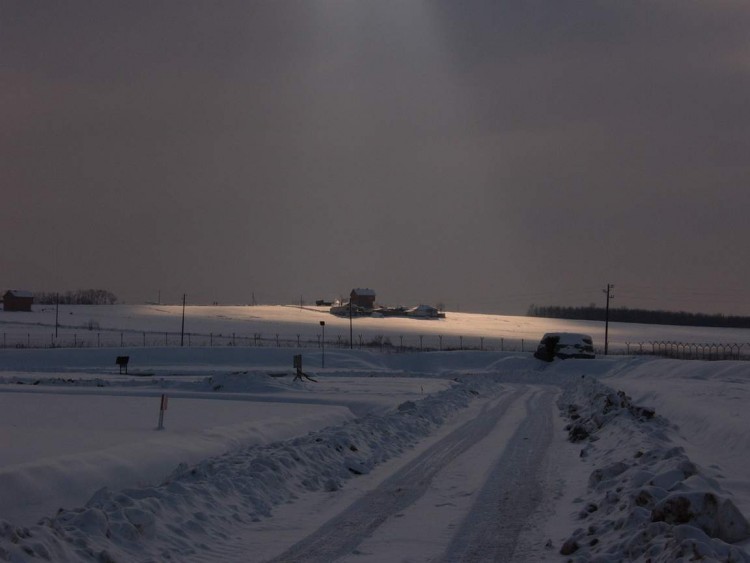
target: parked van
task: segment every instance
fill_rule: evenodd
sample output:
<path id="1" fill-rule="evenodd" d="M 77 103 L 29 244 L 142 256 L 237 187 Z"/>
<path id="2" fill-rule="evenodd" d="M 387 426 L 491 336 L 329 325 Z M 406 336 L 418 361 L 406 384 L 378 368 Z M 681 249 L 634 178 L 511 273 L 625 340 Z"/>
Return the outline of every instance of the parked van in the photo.
<path id="1" fill-rule="evenodd" d="M 588 335 L 584 334 L 560 332 L 561 333 L 548 333 L 543 336 L 534 355 L 537 358 L 546 361 L 551 361 L 556 357 L 561 359 L 576 358 L 580 358 L 591 359 L 595 358 L 592 337 Z"/>

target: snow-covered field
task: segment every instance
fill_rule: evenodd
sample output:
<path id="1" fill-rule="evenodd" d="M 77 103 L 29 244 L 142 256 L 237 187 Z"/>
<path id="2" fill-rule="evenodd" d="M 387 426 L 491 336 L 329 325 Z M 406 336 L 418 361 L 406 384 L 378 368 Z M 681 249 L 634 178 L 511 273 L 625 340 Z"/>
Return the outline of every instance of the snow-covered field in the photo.
<path id="1" fill-rule="evenodd" d="M 381 318 L 355 317 L 350 327 L 349 319 L 330 315 L 328 307 L 266 306 L 186 306 L 184 332 L 182 326 L 183 310 L 181 306 L 157 305 L 112 305 L 108 306 L 60 306 L 58 311 L 52 306 L 34 306 L 34 312 L 0 312 L 0 347 L 84 347 L 133 347 L 194 346 L 245 346 L 250 345 L 319 347 L 322 333 L 320 322 L 325 322 L 325 340 L 328 347 L 347 347 L 351 336 L 355 348 L 371 346 L 382 341 L 389 342 L 392 348 L 431 349 L 476 349 L 506 351 L 533 351 L 545 331 L 565 331 L 592 334 L 596 349 L 604 349 L 604 324 L 600 322 L 577 321 L 511 316 L 448 312 L 445 319 Z M 750 330 L 609 323 L 609 351 L 620 352 L 642 348 L 647 352 L 655 342 L 740 344 L 743 355 L 750 357 Z"/>
<path id="2" fill-rule="evenodd" d="M 670 561 L 703 555 L 704 560 L 750 561 L 750 473 L 750 411 L 750 363 L 686 361 L 621 356 L 543 364 L 521 350 L 382 353 L 378 350 L 326 348 L 324 369 L 321 349 L 232 346 L 151 347 L 11 348 L 0 349 L 0 561 L 109 561 L 567 561 Z M 455 314 L 455 325 L 400 319 L 394 334 L 415 326 L 411 334 L 434 334 L 538 339 L 544 331 L 574 329 L 563 321 Z M 76 309 L 72 316 L 96 320 L 101 329 L 161 332 L 179 327 L 181 308 L 158 314 L 135 307 Z M 278 307 L 256 316 L 247 332 L 302 331 L 300 322 L 289 315 L 309 315 L 313 335 L 323 318 L 333 331 L 348 329 L 348 322 L 314 311 Z M 226 334 L 232 323 L 251 323 L 232 308 L 215 308 L 188 316 L 186 331 Z M 691 338 L 690 329 L 648 327 L 654 336 L 638 335 L 639 326 L 615 326 L 615 333 L 630 338 Z M 7 331 L 23 326 L 49 331 L 47 311 L 31 319 L 1 315 Z M 318 381 L 293 380 L 292 356 L 301 352 L 305 372 Z M 129 375 L 119 375 L 114 357 L 130 355 Z M 157 430 L 161 395 L 169 397 L 162 430 Z M 714 332 L 695 330 L 696 341 L 719 341 Z M 355 323 L 392 321 L 396 319 L 358 319 Z"/>

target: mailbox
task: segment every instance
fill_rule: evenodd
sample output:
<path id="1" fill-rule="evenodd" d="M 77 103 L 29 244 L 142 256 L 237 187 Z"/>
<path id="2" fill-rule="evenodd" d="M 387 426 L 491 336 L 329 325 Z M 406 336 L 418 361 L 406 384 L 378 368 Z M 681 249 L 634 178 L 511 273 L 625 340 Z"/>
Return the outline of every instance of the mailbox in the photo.
<path id="1" fill-rule="evenodd" d="M 125 370 L 125 374 L 127 374 L 127 368 L 129 360 L 129 356 L 117 356 L 116 361 L 116 365 L 118 365 L 121 375 L 123 372 L 123 367 Z"/>

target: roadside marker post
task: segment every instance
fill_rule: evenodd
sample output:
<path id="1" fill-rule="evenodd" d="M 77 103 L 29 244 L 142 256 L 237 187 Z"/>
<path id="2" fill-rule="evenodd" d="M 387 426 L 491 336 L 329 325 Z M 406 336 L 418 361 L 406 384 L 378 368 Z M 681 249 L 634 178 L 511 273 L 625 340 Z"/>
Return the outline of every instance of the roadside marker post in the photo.
<path id="1" fill-rule="evenodd" d="M 293 366 L 296 371 L 296 374 L 294 380 L 302 380 L 302 374 L 303 376 L 302 367 L 302 355 L 300 354 L 294 356 L 293 361 Z"/>
<path id="2" fill-rule="evenodd" d="M 168 405 L 168 397 L 166 394 L 162 394 L 161 396 L 159 416 L 157 430 L 164 430 L 164 413 L 167 409 Z"/>
<path id="3" fill-rule="evenodd" d="M 302 356 L 303 355 L 299 354 L 294 356 L 293 362 L 293 366 L 297 372 L 293 381 L 306 379 L 310 381 L 317 382 L 317 381 L 302 371 Z"/>

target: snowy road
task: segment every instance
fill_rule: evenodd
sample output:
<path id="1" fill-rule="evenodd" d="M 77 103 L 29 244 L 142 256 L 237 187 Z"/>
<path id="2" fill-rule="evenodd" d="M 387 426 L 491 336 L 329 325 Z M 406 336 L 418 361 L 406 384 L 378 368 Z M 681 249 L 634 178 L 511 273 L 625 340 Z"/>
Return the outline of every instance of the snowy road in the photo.
<path id="1" fill-rule="evenodd" d="M 374 561 L 393 560 L 392 550 L 397 547 L 399 560 L 486 561 L 508 561 L 525 521 L 542 497 L 540 492 L 549 489 L 541 483 L 541 468 L 552 438 L 553 388 L 513 385 L 499 397 L 488 403 L 473 417 L 388 477 L 318 529 L 270 561 L 293 561 L 319 562 L 339 560 Z M 455 489 L 457 474 L 464 473 L 458 480 L 470 488 Z M 394 542 L 394 530 L 402 529 L 401 540 Z"/>
<path id="2" fill-rule="evenodd" d="M 446 552 L 443 561 L 452 562 L 508 561 L 512 558 L 519 536 L 528 518 L 542 499 L 542 491 L 549 488 L 541 486 L 543 461 L 547 455 L 552 437 L 552 393 L 549 389 L 542 392 L 536 392 L 527 401 L 527 413 L 503 451 L 498 463 L 494 466 L 485 484 L 479 493 L 470 512 L 464 520 Z"/>

